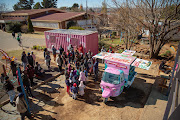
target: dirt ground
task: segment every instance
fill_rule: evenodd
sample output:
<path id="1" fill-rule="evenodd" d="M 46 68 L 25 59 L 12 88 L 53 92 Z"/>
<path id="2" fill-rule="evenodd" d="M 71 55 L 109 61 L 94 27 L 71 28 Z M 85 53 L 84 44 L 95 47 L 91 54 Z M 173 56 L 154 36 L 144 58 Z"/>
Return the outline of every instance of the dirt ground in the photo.
<path id="1" fill-rule="evenodd" d="M 64 81 L 64 75 L 61 76 L 54 81 L 55 82 L 59 80 L 61 82 L 57 83 L 53 83 L 57 85 L 57 84 L 61 86 L 62 87 L 57 90 L 59 91 L 54 93 L 48 94 L 44 94 L 41 90 L 41 92 L 38 97 L 42 99 L 46 102 L 46 104 L 41 111 L 37 110 L 32 111 L 36 115 L 34 115 L 37 120 L 43 119 L 44 120 L 55 120 L 53 119 L 62 120 L 67 120 L 71 119 L 78 120 L 97 120 L 102 119 L 107 120 L 111 119 L 116 120 L 134 120 L 139 119 L 140 116 L 143 110 L 149 95 L 151 91 L 152 85 L 155 81 L 156 71 L 156 65 L 152 65 L 151 70 L 150 68 L 151 73 L 148 72 L 144 70 L 138 69 L 135 70 L 139 73 L 138 74 L 134 82 L 130 88 L 125 90 L 124 91 L 120 96 L 113 98 L 108 99 L 107 105 L 103 103 L 103 98 L 101 97 L 101 93 L 102 93 L 99 85 L 102 72 L 103 72 L 104 66 L 103 64 L 100 64 L 99 69 L 100 67 L 99 76 L 99 81 L 95 83 L 94 84 L 93 76 L 88 77 L 88 80 L 85 91 L 85 95 L 82 97 L 78 96 L 78 100 L 73 100 L 66 92 L 66 87 Z M 47 87 L 52 88 L 51 86 L 47 84 L 43 87 Z"/>

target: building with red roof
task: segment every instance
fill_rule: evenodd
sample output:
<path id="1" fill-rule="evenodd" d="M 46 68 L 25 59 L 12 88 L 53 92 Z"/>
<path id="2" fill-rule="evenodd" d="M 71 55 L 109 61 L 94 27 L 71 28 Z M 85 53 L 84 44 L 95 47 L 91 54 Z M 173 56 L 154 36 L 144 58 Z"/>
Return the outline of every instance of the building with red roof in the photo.
<path id="1" fill-rule="evenodd" d="M 5 26 L 8 22 L 15 21 L 22 22 L 20 23 L 26 24 L 27 22 L 27 18 L 30 17 L 35 31 L 43 31 L 55 29 L 66 29 L 68 28 L 68 24 L 73 21 L 76 25 L 86 29 L 91 28 L 95 28 L 94 25 L 93 21 L 90 15 L 88 14 L 87 16 L 86 12 L 69 12 L 65 11 L 55 8 L 49 8 L 45 9 L 39 9 L 23 10 L 19 10 L 1 14 L 0 24 L 1 28 Z"/>

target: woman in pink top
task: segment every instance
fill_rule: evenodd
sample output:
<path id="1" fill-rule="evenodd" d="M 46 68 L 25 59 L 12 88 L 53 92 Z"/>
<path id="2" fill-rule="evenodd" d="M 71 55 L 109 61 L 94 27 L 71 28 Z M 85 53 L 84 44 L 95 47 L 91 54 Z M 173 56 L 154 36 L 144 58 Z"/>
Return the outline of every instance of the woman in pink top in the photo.
<path id="1" fill-rule="evenodd" d="M 85 84 L 86 78 L 85 73 L 83 71 L 83 70 L 80 72 L 79 81 L 83 81 L 84 85 Z"/>

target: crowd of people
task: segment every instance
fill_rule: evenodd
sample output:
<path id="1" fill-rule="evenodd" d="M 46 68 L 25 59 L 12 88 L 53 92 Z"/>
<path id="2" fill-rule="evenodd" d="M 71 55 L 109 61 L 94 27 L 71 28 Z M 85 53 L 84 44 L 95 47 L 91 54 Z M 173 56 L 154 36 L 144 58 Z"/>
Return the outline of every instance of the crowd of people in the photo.
<path id="1" fill-rule="evenodd" d="M 51 52 L 52 50 L 53 60 L 56 62 L 59 72 L 63 73 L 63 67 L 64 69 L 65 81 L 67 88 L 67 92 L 73 99 L 77 99 L 77 95 L 82 96 L 85 94 L 84 90 L 87 83 L 88 75 L 90 75 L 94 74 L 94 81 L 96 82 L 98 79 L 98 66 L 99 62 L 98 59 L 93 58 L 93 54 L 90 50 L 87 52 L 85 52 L 82 45 L 79 45 L 81 46 L 75 48 L 70 44 L 67 49 L 67 52 L 65 52 L 64 48 L 61 46 L 58 51 L 53 45 Z M 25 104 L 21 104 L 24 99 L 20 84 L 19 77 L 18 69 L 19 69 L 22 80 L 23 85 L 28 96 L 34 98 L 33 93 L 32 95 L 31 87 L 35 85 L 34 80 L 33 82 L 34 77 L 39 78 L 43 77 L 45 73 L 40 64 L 36 61 L 36 57 L 34 53 L 33 52 L 29 53 L 27 53 L 27 56 L 25 51 L 23 51 L 21 56 L 21 60 L 23 68 L 21 71 L 21 67 L 17 65 L 14 61 L 11 61 L 11 68 L 12 74 L 15 79 L 17 79 L 19 85 L 16 90 L 20 92 L 17 99 L 15 104 L 14 100 L 15 96 L 14 86 L 11 80 L 9 80 L 9 77 L 4 75 L 5 74 L 1 74 L 1 82 L 4 83 L 4 87 L 9 96 L 11 106 L 17 106 L 17 109 L 20 113 L 22 120 L 26 116 L 30 118 L 29 114 L 27 112 L 27 105 Z M 50 52 L 46 47 L 44 50 L 44 57 L 45 63 L 49 71 L 50 69 L 51 71 L 51 59 Z M 101 52 L 106 52 L 105 48 L 103 47 L 102 46 Z M 113 52 L 111 46 L 107 52 Z M 24 110 L 21 109 L 22 106 Z"/>
<path id="2" fill-rule="evenodd" d="M 93 54 L 90 50 L 86 53 L 85 53 L 81 44 L 79 47 L 80 48 L 75 48 L 70 44 L 67 49 L 68 49 L 66 53 L 61 45 L 60 49 L 59 47 L 59 52 L 58 56 L 57 53 L 57 51 L 55 47 L 53 45 L 52 48 L 53 59 L 57 64 L 60 72 L 61 72 L 63 66 L 65 69 L 65 76 L 66 80 L 65 81 L 67 88 L 67 93 L 74 99 L 76 99 L 78 94 L 82 96 L 84 95 L 84 90 L 86 83 L 88 74 L 88 72 L 90 76 L 93 72 L 95 76 L 94 82 L 98 80 L 98 60 L 93 58 L 92 56 Z M 48 69 L 51 69 L 50 64 L 51 62 L 50 53 L 46 48 L 44 51 L 44 56 Z M 71 94 L 70 92 L 72 92 L 72 96 Z"/>

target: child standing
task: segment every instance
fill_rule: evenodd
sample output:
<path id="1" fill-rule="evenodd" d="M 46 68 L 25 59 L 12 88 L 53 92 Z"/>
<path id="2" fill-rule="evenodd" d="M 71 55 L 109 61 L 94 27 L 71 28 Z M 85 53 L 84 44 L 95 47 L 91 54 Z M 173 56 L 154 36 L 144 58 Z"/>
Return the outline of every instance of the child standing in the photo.
<path id="1" fill-rule="evenodd" d="M 73 92 L 72 98 L 76 100 L 77 99 L 77 95 L 78 91 L 77 84 L 75 82 L 72 87 L 72 94 Z"/>
<path id="2" fill-rule="evenodd" d="M 79 95 L 83 96 L 84 95 L 84 91 L 85 85 L 84 86 L 83 81 L 81 81 L 79 87 Z"/>
<path id="3" fill-rule="evenodd" d="M 81 70 L 79 78 L 79 81 L 83 81 L 85 84 L 86 78 L 85 73 L 82 71 L 85 69 Z"/>
<path id="4" fill-rule="evenodd" d="M 66 82 L 67 92 L 69 95 L 70 97 L 70 90 L 69 92 L 70 88 L 70 82 L 68 77 L 66 77 L 65 84 Z"/>

